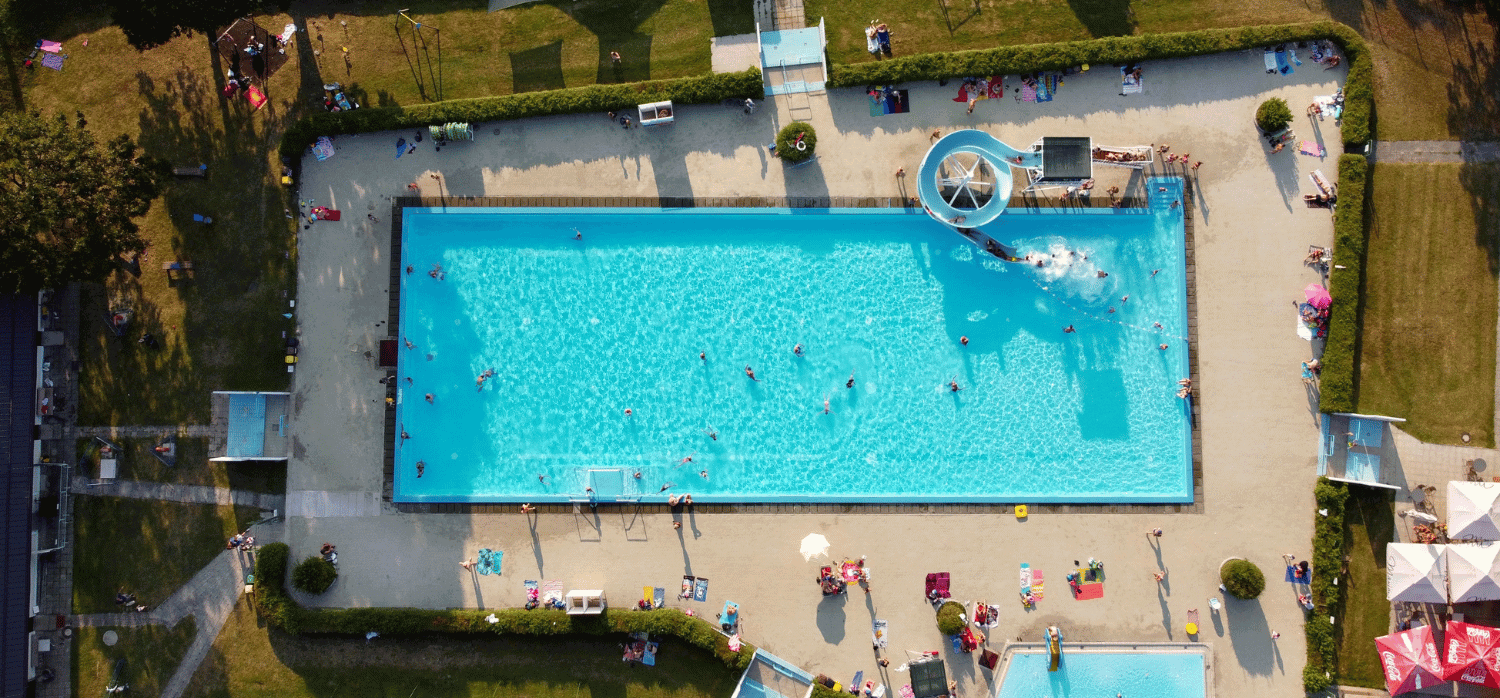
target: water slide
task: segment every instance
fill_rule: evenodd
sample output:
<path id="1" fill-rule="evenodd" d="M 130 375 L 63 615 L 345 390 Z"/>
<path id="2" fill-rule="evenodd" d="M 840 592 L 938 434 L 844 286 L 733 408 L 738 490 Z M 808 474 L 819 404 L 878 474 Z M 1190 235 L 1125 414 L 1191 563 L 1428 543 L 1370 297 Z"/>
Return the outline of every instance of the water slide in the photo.
<path id="1" fill-rule="evenodd" d="M 1039 168 L 1041 164 L 1041 153 L 1017 150 L 981 130 L 966 129 L 952 132 L 938 140 L 925 156 L 919 171 L 918 192 L 921 202 L 935 217 L 946 223 L 963 215 L 962 227 L 977 227 L 994 221 L 1007 207 L 1013 188 L 1013 179 L 1010 167 Z M 990 162 L 996 179 L 990 200 L 983 206 L 975 207 L 967 194 L 969 183 L 976 173 L 973 165 L 953 157 L 961 153 L 979 155 Z M 952 200 L 945 200 L 939 186 L 939 173 L 945 161 L 949 166 L 943 182 L 956 190 Z"/>
<path id="2" fill-rule="evenodd" d="M 1060 646 L 1061 636 L 1060 630 L 1056 626 L 1048 627 L 1047 634 L 1047 641 L 1050 659 L 1049 668 L 1049 672 L 1055 672 L 1060 668 L 1061 650 Z"/>

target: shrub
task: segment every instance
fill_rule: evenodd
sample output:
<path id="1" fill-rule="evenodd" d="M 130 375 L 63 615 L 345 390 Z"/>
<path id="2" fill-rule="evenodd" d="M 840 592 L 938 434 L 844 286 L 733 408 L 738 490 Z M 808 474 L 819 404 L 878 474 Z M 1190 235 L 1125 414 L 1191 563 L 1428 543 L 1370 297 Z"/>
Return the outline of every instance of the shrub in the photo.
<path id="1" fill-rule="evenodd" d="M 828 87 L 843 87 L 963 77 L 1026 73 L 1091 64 L 1107 71 L 1109 65 L 1144 60 L 1178 58 L 1262 48 L 1288 42 L 1331 39 L 1340 45 L 1349 68 L 1341 133 L 1344 144 L 1357 147 L 1370 140 L 1370 120 L 1373 107 L 1373 65 L 1368 48 L 1359 34 L 1345 24 L 1329 21 L 1203 30 L 1190 32 L 1109 37 L 1083 41 L 999 47 L 991 49 L 913 55 L 882 61 L 832 65 Z"/>
<path id="2" fill-rule="evenodd" d="M 776 138 L 776 154 L 784 161 L 790 163 L 802 162 L 812 157 L 815 151 L 817 139 L 816 133 L 812 125 L 808 123 L 795 121 L 788 124 L 779 131 Z M 797 139 L 799 135 L 803 137 L 801 143 L 806 147 L 800 150 L 797 146 Z"/>
<path id="3" fill-rule="evenodd" d="M 1226 562 L 1221 569 L 1221 581 L 1229 593 L 1237 598 L 1249 600 L 1257 598 L 1265 589 L 1265 578 L 1261 570 L 1254 564 L 1246 560 L 1237 559 Z"/>
<path id="4" fill-rule="evenodd" d="M 1314 512 L 1315 528 L 1312 560 L 1313 572 L 1311 587 L 1314 602 L 1322 606 L 1330 613 L 1336 615 L 1341 603 L 1341 587 L 1332 583 L 1341 573 L 1345 547 L 1344 524 L 1346 503 L 1349 495 L 1347 485 L 1320 478 L 1315 488 L 1316 508 L 1329 512 L 1326 516 Z"/>
<path id="5" fill-rule="evenodd" d="M 454 100 L 403 107 L 364 108 L 346 112 L 317 112 L 304 117 L 289 127 L 282 136 L 280 155 L 296 161 L 317 137 L 423 127 L 450 122 L 480 123 L 543 116 L 589 112 L 624 111 L 643 103 L 670 100 L 679 105 L 713 103 L 732 98 L 741 100 L 762 95 L 764 89 L 759 70 L 752 68 L 742 72 L 625 84 L 600 85 L 472 99 Z"/>
<path id="6" fill-rule="evenodd" d="M 260 612 L 269 618 L 272 623 L 293 634 L 297 633 L 300 627 L 299 608 L 295 601 L 288 596 L 285 587 L 290 550 L 286 543 L 271 543 L 261 547 L 256 555 L 255 580 L 255 602 Z"/>
<path id="7" fill-rule="evenodd" d="M 942 604 L 937 613 L 937 625 L 940 633 L 946 636 L 961 634 L 967 624 L 961 616 L 965 611 L 964 607 L 957 602 L 949 601 Z"/>
<path id="8" fill-rule="evenodd" d="M 1257 110 L 1255 118 L 1257 126 L 1266 133 L 1273 133 L 1287 127 L 1292 119 L 1292 114 L 1285 100 L 1279 97 L 1273 97 L 1262 103 Z"/>
<path id="9" fill-rule="evenodd" d="M 1321 412 L 1352 412 L 1356 410 L 1355 377 L 1361 327 L 1359 313 L 1367 237 L 1366 225 L 1367 161 L 1362 155 L 1345 154 L 1339 160 L 1338 202 L 1334 218 L 1335 241 L 1329 284 L 1332 303 L 1319 383 Z"/>
<path id="10" fill-rule="evenodd" d="M 1309 694 L 1315 694 L 1323 692 L 1332 685 L 1332 680 L 1322 667 L 1309 662 L 1304 668 L 1303 675 L 1304 691 Z"/>
<path id="11" fill-rule="evenodd" d="M 319 556 L 314 555 L 308 557 L 298 564 L 293 571 L 292 577 L 294 586 L 298 589 L 311 594 L 320 594 L 326 591 L 337 578 L 338 573 L 333 564 Z"/>

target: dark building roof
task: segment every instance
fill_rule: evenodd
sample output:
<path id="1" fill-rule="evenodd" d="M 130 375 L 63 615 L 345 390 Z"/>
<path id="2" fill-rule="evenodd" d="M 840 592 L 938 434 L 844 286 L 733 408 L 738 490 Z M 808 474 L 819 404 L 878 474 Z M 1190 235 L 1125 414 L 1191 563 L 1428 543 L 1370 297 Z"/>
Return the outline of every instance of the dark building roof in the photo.
<path id="1" fill-rule="evenodd" d="M 1091 137 L 1043 137 L 1042 142 L 1042 180 L 1083 180 L 1092 177 Z"/>
<path id="2" fill-rule="evenodd" d="M 34 406 L 35 396 L 36 303 L 34 295 L 0 295 L 0 513 L 5 527 L 0 538 L 0 697 L 21 698 L 26 694 L 28 679 L 28 627 L 30 595 L 30 549 Z"/>

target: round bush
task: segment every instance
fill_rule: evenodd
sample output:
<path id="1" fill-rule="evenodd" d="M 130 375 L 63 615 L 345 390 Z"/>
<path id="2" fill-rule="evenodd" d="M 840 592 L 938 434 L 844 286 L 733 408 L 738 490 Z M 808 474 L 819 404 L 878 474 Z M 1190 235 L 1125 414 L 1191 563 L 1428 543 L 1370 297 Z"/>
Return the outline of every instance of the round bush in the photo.
<path id="1" fill-rule="evenodd" d="M 292 580 L 295 587 L 300 590 L 312 594 L 320 594 L 327 590 L 336 579 L 338 575 L 337 569 L 329 562 L 318 556 L 314 555 L 308 557 L 293 569 Z"/>
<path id="2" fill-rule="evenodd" d="M 1259 128 L 1266 133 L 1273 133 L 1287 127 L 1292 119 L 1292 114 L 1285 100 L 1281 98 L 1271 98 L 1262 103 L 1256 111 L 1256 122 Z"/>
<path id="3" fill-rule="evenodd" d="M 1261 570 L 1254 564 L 1246 560 L 1236 559 L 1225 563 L 1221 569 L 1221 581 L 1229 593 L 1239 599 L 1256 599 L 1265 589 L 1265 577 Z"/>
<path id="4" fill-rule="evenodd" d="M 785 162 L 795 163 L 804 161 L 813 156 L 816 147 L 817 137 L 814 129 L 811 124 L 804 122 L 792 122 L 781 129 L 776 137 L 777 153 Z M 798 135 L 802 136 L 801 144 L 804 148 L 799 149 L 797 143 Z"/>
<path id="5" fill-rule="evenodd" d="M 937 623 L 940 633 L 946 636 L 961 634 L 967 624 L 961 616 L 965 611 L 964 607 L 956 602 L 949 601 L 942 604 L 937 613 Z"/>

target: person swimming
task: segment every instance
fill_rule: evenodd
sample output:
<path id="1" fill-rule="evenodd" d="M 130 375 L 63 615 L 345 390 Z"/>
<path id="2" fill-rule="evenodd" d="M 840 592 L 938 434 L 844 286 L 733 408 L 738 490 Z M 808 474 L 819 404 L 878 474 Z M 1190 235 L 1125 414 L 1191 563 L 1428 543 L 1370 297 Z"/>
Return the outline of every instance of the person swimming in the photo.
<path id="1" fill-rule="evenodd" d="M 802 357 L 804 353 L 802 344 L 799 343 L 794 346 L 793 350 L 793 354 L 798 357 Z"/>
<path id="2" fill-rule="evenodd" d="M 827 415 L 831 413 L 830 404 L 830 400 L 829 396 L 825 396 L 823 403 L 823 414 Z"/>
<path id="3" fill-rule="evenodd" d="M 851 370 L 851 374 L 846 383 L 846 388 L 850 389 L 854 388 L 855 382 L 855 372 Z"/>
<path id="4" fill-rule="evenodd" d="M 713 440 L 717 440 L 718 433 L 711 428 L 706 428 L 702 431 L 706 434 Z"/>
<path id="5" fill-rule="evenodd" d="M 702 361 L 706 362 L 706 352 L 700 351 L 699 357 L 698 358 Z"/>
<path id="6" fill-rule="evenodd" d="M 415 465 L 417 473 L 417 477 L 420 478 L 422 477 L 425 471 L 425 462 L 421 460 L 418 460 Z"/>
<path id="7" fill-rule="evenodd" d="M 756 377 L 752 367 L 748 364 L 744 369 L 747 376 L 753 381 L 759 382 L 759 379 Z"/>
<path id="8" fill-rule="evenodd" d="M 956 375 L 954 379 L 950 380 L 949 385 L 950 392 L 957 392 L 962 389 L 956 382 Z"/>

